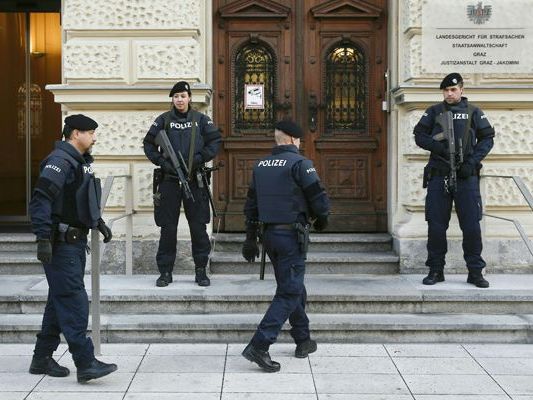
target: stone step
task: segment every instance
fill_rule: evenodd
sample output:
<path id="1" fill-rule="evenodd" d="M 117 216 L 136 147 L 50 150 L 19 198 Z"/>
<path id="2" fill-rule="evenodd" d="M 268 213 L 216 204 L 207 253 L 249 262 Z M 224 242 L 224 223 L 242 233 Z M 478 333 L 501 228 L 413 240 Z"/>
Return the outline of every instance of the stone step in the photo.
<path id="1" fill-rule="evenodd" d="M 480 289 L 466 283 L 466 275 L 453 276 L 443 283 L 429 287 L 421 284 L 422 276 L 380 275 L 307 275 L 306 280 L 307 296 L 307 309 L 312 313 L 329 314 L 400 314 L 404 313 L 421 314 L 441 313 L 450 314 L 458 313 L 485 314 L 525 314 L 533 311 L 533 276 L 499 275 L 487 276 L 492 286 L 487 289 Z M 175 281 L 166 288 L 155 288 L 156 275 L 143 275 L 125 276 L 108 275 L 101 277 L 101 312 L 107 314 L 186 314 L 263 313 L 268 307 L 275 291 L 275 281 L 269 274 L 263 282 L 255 275 L 230 275 L 212 276 L 212 286 L 203 289 L 194 284 L 192 276 L 175 276 Z M 41 314 L 46 302 L 48 286 L 43 276 L 27 277 L 26 276 L 4 277 L 0 289 L 0 314 Z M 91 282 L 88 275 L 85 280 L 87 289 L 90 295 Z"/>
<path id="2" fill-rule="evenodd" d="M 392 247 L 392 238 L 390 234 L 383 233 L 375 234 L 357 234 L 353 233 L 343 234 L 325 234 L 311 233 L 310 239 L 309 252 L 368 252 L 391 251 Z M 231 252 L 240 254 L 245 235 L 243 234 L 219 233 L 216 237 L 216 251 L 221 252 Z"/>
<path id="3" fill-rule="evenodd" d="M 309 316 L 312 335 L 319 342 L 370 343 L 374 342 L 399 343 L 442 342 L 531 343 L 533 315 L 529 314 L 514 315 L 442 314 L 311 314 Z M 177 314 L 169 315 L 153 314 L 101 315 L 101 330 L 102 342 L 118 343 L 211 342 L 234 342 L 245 343 L 250 339 L 257 325 L 262 318 L 262 314 Z M 0 318 L 0 340 L 4 343 L 33 343 L 41 324 L 41 316 L 37 314 L 2 314 Z M 286 326 L 279 341 L 290 341 Z"/>
<path id="4" fill-rule="evenodd" d="M 307 254 L 306 267 L 306 273 L 311 274 L 321 274 L 325 273 L 340 274 L 390 274 L 397 273 L 399 269 L 398 263 L 399 257 L 391 251 L 387 252 L 310 252 Z M 240 253 L 217 252 L 212 253 L 210 268 L 211 273 L 216 274 L 248 274 L 259 273 L 260 265 L 259 259 L 254 263 L 250 263 L 246 262 Z M 265 271 L 272 274 L 272 267 L 267 255 L 267 262 Z"/>
<path id="5" fill-rule="evenodd" d="M 26 275 L 33 274 L 43 274 L 43 268 L 41 263 L 36 256 L 36 250 L 29 252 L 7 251 L 0 252 L 0 275 L 17 275 L 22 274 Z"/>
<path id="6" fill-rule="evenodd" d="M 2 253 L 7 252 L 20 252 L 18 253 L 27 252 L 36 253 L 36 249 L 37 247 L 35 235 L 28 233 L 0 233 L 0 258 Z"/>

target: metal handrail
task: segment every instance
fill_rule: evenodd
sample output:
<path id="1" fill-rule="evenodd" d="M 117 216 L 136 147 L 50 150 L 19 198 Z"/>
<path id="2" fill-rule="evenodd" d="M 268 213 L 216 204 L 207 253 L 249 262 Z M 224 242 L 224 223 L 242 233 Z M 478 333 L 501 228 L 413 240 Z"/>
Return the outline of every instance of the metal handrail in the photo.
<path id="1" fill-rule="evenodd" d="M 533 212 L 533 196 L 527 187 L 525 183 L 521 177 L 512 175 L 481 175 L 481 178 L 499 178 L 512 179 L 518 188 L 531 209 Z M 489 214 L 483 213 L 483 215 L 489 217 L 503 220 L 508 221 L 513 223 L 529 251 L 533 257 L 533 245 L 519 221 L 515 219 L 502 217 Z"/>
<path id="2" fill-rule="evenodd" d="M 91 236 L 91 279 L 92 287 L 91 291 L 92 295 L 91 302 L 92 330 L 92 337 L 95 354 L 100 356 L 101 352 L 101 347 L 100 294 L 100 266 L 103 254 L 106 247 L 106 243 L 100 243 L 98 229 L 92 229 Z M 133 215 L 135 212 L 133 209 L 133 194 L 132 175 L 123 175 L 107 176 L 104 185 L 100 206 L 103 213 L 115 178 L 126 178 L 126 186 L 125 213 L 117 217 L 108 220 L 107 225 L 112 229 L 114 222 L 122 218 L 126 218 L 126 275 L 132 275 L 133 263 L 133 247 L 132 243 L 133 229 Z"/>

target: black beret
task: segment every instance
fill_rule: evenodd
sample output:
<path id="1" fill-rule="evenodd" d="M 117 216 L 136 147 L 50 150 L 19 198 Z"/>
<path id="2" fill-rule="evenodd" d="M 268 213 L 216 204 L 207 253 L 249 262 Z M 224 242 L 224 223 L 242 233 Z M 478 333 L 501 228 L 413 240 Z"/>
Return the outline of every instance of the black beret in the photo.
<path id="1" fill-rule="evenodd" d="M 90 118 L 82 114 L 73 114 L 75 115 L 70 115 L 66 117 L 64 121 L 66 126 L 67 125 L 73 129 L 77 129 L 81 131 L 88 131 L 96 129 L 98 126 L 97 122 Z"/>
<path id="2" fill-rule="evenodd" d="M 185 81 L 178 81 L 172 88 L 169 94 L 169 97 L 173 97 L 174 93 L 187 92 L 190 98 L 191 92 L 190 85 Z"/>
<path id="3" fill-rule="evenodd" d="M 457 85 L 463 82 L 463 80 L 462 76 L 458 73 L 450 73 L 443 79 L 440 85 L 440 89 L 445 89 L 445 88 Z"/>
<path id="4" fill-rule="evenodd" d="M 303 137 L 304 133 L 300 126 L 294 122 L 290 120 L 283 120 L 278 122 L 277 122 L 275 126 L 275 129 L 279 130 L 290 136 L 295 138 L 299 138 Z"/>

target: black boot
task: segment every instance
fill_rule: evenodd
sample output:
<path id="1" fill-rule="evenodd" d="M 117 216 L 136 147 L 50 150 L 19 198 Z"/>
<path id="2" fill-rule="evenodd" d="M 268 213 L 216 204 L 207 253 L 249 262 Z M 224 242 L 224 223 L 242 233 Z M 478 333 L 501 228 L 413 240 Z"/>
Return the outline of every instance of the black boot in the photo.
<path id="1" fill-rule="evenodd" d="M 84 383 L 90 380 L 99 378 L 107 375 L 117 370 L 117 365 L 104 363 L 96 359 L 94 359 L 89 365 L 77 369 L 77 381 L 80 383 Z"/>
<path id="2" fill-rule="evenodd" d="M 270 356 L 268 351 L 261 350 L 253 347 L 251 343 L 243 350 L 242 355 L 248 360 L 255 363 L 266 372 L 278 372 L 280 369 L 280 364 L 277 362 L 271 360 Z"/>
<path id="3" fill-rule="evenodd" d="M 34 355 L 30 366 L 29 371 L 32 374 L 45 374 L 54 377 L 64 377 L 68 376 L 70 372 L 69 369 L 58 364 L 53 357 L 49 356 L 43 357 L 39 357 Z"/>
<path id="4" fill-rule="evenodd" d="M 425 285 L 433 285 L 439 282 L 441 282 L 445 281 L 445 279 L 444 274 L 442 269 L 436 270 L 430 269 L 430 270 L 427 276 L 423 279 L 422 283 Z"/>
<path id="5" fill-rule="evenodd" d="M 477 287 L 482 288 L 488 288 L 489 286 L 489 281 L 485 280 L 482 274 L 482 269 L 480 268 L 471 268 L 473 269 L 469 269 L 469 271 L 467 279 L 467 283 L 473 284 Z"/>
<path id="6" fill-rule="evenodd" d="M 300 358 L 305 358 L 311 353 L 315 352 L 317 349 L 317 342 L 311 339 L 307 339 L 307 340 L 301 343 L 297 344 L 295 351 L 295 357 Z"/>
<path id="7" fill-rule="evenodd" d="M 172 274 L 171 272 L 163 272 L 157 280 L 156 282 L 156 286 L 159 287 L 165 287 L 173 281 Z"/>
<path id="8" fill-rule="evenodd" d="M 210 286 L 210 280 L 207 276 L 206 271 L 206 267 L 195 267 L 195 282 L 200 286 Z"/>

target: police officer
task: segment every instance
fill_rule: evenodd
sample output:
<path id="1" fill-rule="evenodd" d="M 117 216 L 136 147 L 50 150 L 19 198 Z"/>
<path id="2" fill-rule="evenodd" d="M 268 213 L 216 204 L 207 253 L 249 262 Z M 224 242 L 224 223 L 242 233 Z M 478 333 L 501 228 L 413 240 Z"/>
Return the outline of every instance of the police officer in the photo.
<path id="1" fill-rule="evenodd" d="M 246 239 L 242 248 L 243 258 L 252 263 L 259 254 L 257 243 L 257 232 L 258 224 L 262 224 L 263 234 L 263 244 L 274 268 L 277 287 L 273 300 L 250 342 L 241 354 L 267 372 L 276 372 L 280 370 L 280 364 L 271 360 L 268 350 L 270 345 L 274 343 L 284 323 L 288 319 L 292 327 L 290 333 L 296 344 L 295 357 L 304 358 L 318 348 L 316 342 L 310 338 L 309 321 L 305 311 L 306 295 L 304 280 L 307 237 L 309 219 L 314 218 L 314 228 L 318 231 L 325 229 L 328 222 L 329 200 L 311 161 L 300 155 L 298 150 L 303 132 L 301 128 L 292 121 L 284 120 L 275 125 L 275 138 L 276 144 L 271 155 L 257 162 L 253 170 L 253 177 L 248 192 L 244 210 L 246 218 Z"/>
<path id="2" fill-rule="evenodd" d="M 218 129 L 207 115 L 191 109 L 191 89 L 187 82 L 179 81 L 172 88 L 169 95 L 172 99 L 172 109 L 158 116 L 143 140 L 145 154 L 151 162 L 160 167 L 156 174 L 163 173 L 160 183 L 154 182 L 158 187 L 153 190 L 158 193 L 154 205 L 155 223 L 162 229 L 156 259 L 160 275 L 156 282 L 157 287 L 164 287 L 173 281 L 172 273 L 176 255 L 177 229 L 182 201 L 188 222 L 191 238 L 192 254 L 195 265 L 195 281 L 200 286 L 210 286 L 210 281 L 205 272 L 211 247 L 205 225 L 210 221 L 210 207 L 206 188 L 201 185 L 196 178 L 196 171 L 217 155 L 221 142 L 221 136 Z M 156 137 L 160 130 L 165 130 L 175 152 L 180 152 L 191 172 L 190 188 L 193 195 L 193 200 L 185 197 L 172 164 L 163 154 L 155 143 Z"/>
<path id="3" fill-rule="evenodd" d="M 447 249 L 446 233 L 451 215 L 452 203 L 454 203 L 463 237 L 463 250 L 468 272 L 467 282 L 481 288 L 489 288 L 489 282 L 482 276 L 482 271 L 486 264 L 481 256 L 482 246 L 480 223 L 482 208 L 479 186 L 479 172 L 482 166 L 481 162 L 487 155 L 493 146 L 494 130 L 484 113 L 480 109 L 468 102 L 467 98 L 463 96 L 463 79 L 459 73 L 451 73 L 444 78 L 440 85 L 445 100 L 428 108 L 414 129 L 415 141 L 418 146 L 431 152 L 428 163 L 424 171 L 424 188 L 427 184 L 427 194 L 425 204 L 426 219 L 428 224 L 427 260 L 426 264 L 429 268 L 429 273 L 423 280 L 423 284 L 432 285 L 445 280 L 443 271 Z M 450 169 L 448 141 L 441 138 L 442 127 L 436 121 L 439 115 L 450 110 L 453 115 L 453 124 L 456 149 L 455 161 L 460 160 L 462 151 L 462 163 L 458 162 L 457 175 L 457 187 L 453 190 L 449 187 Z"/>
<path id="4" fill-rule="evenodd" d="M 116 370 L 117 365 L 103 363 L 95 358 L 92 340 L 86 336 L 89 310 L 88 299 L 84 284 L 84 274 L 87 246 L 87 235 L 90 228 L 97 228 L 103 235 L 106 243 L 112 239 L 112 232 L 102 219 L 100 209 L 100 183 L 94 176 L 92 166 L 93 159 L 89 153 L 96 140 L 97 123 L 89 117 L 79 114 L 66 117 L 63 132 L 66 141 L 56 141 L 55 148 L 43 161 L 40 168 L 41 172 L 36 184 L 30 204 L 30 211 L 33 230 L 38 240 L 37 257 L 43 264 L 49 288 L 48 297 L 44 313 L 41 330 L 38 334 L 33 357 L 29 372 L 33 374 L 45 374 L 57 377 L 69 376 L 69 370 L 59 365 L 52 357 L 60 342 L 59 334 L 63 333 L 77 369 L 77 380 L 81 383 L 104 376 Z"/>

